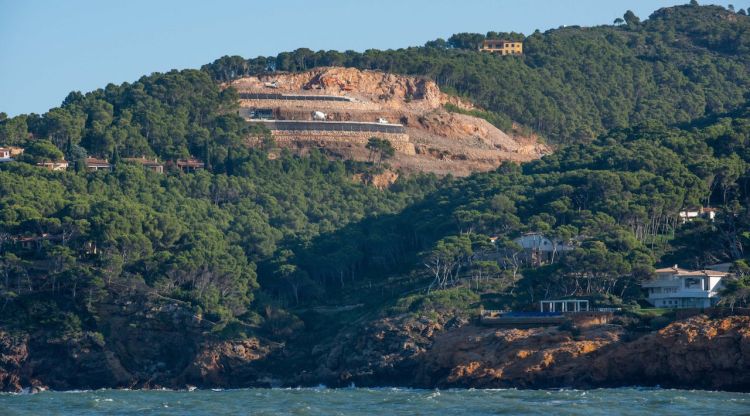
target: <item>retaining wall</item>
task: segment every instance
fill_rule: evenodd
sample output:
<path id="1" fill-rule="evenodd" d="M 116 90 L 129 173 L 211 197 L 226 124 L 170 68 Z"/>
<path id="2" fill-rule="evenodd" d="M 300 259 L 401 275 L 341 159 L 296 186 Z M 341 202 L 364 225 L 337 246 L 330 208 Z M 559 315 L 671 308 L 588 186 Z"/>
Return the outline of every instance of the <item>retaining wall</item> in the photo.
<path id="1" fill-rule="evenodd" d="M 409 140 L 409 135 L 407 134 L 364 132 L 351 132 L 329 131 L 311 130 L 301 131 L 271 130 L 272 136 L 277 143 L 282 145 L 297 142 L 304 142 L 317 143 L 323 145 L 330 143 L 349 143 L 365 146 L 371 137 L 378 137 L 389 141 L 397 152 L 412 155 L 416 154 L 414 146 Z"/>

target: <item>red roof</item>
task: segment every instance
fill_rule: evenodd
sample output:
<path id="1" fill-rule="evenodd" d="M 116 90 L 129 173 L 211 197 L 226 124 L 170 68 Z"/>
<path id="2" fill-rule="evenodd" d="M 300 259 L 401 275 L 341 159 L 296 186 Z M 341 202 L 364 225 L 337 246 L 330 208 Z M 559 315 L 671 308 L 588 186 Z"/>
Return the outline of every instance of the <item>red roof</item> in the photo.
<path id="1" fill-rule="evenodd" d="M 109 167 L 110 166 L 109 162 L 105 159 L 101 159 L 90 157 L 89 157 L 85 159 L 86 166 L 90 166 L 92 165 L 96 166 L 100 166 Z"/>

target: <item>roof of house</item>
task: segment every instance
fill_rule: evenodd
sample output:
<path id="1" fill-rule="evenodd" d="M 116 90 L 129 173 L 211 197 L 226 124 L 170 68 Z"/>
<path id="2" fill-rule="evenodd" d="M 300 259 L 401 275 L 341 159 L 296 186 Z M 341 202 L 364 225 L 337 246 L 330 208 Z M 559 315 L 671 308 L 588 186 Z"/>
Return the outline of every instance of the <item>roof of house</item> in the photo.
<path id="1" fill-rule="evenodd" d="M 89 157 L 85 159 L 85 161 L 86 165 L 91 166 L 91 165 L 104 166 L 109 167 L 110 163 L 105 159 L 93 158 L 94 157 Z"/>
<path id="2" fill-rule="evenodd" d="M 722 277 L 727 275 L 730 273 L 716 270 L 689 270 L 680 268 L 676 265 L 671 267 L 665 268 L 656 269 L 654 273 L 660 274 L 664 274 L 669 273 L 681 276 L 705 276 Z"/>
<path id="3" fill-rule="evenodd" d="M 523 43 L 523 41 L 514 40 L 498 39 L 487 39 L 483 41 L 483 44 L 495 44 L 514 43 Z"/>

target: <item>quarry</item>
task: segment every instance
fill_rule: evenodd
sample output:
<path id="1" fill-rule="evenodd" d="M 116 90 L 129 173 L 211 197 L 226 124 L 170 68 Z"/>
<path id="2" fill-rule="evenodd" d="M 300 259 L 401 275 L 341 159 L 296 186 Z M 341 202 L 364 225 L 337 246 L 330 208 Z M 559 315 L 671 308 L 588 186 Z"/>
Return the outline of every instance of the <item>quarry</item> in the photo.
<path id="1" fill-rule="evenodd" d="M 502 131 L 484 119 L 446 110 L 446 104 L 462 110 L 472 110 L 476 107 L 466 100 L 443 93 L 433 81 L 375 71 L 336 67 L 325 67 L 299 73 L 275 73 L 238 79 L 224 85 L 238 90 L 240 102 L 239 114 L 249 122 L 266 126 L 271 132 L 277 145 L 303 153 L 310 148 L 319 148 L 336 157 L 363 161 L 368 159 L 369 153 L 365 148 L 368 138 L 375 137 L 388 140 L 397 152 L 389 162 L 393 169 L 408 172 L 426 172 L 464 176 L 476 171 L 493 170 L 504 161 L 525 162 L 549 153 L 549 149 L 536 138 Z M 250 137 L 248 142 L 254 146 L 260 139 Z"/>

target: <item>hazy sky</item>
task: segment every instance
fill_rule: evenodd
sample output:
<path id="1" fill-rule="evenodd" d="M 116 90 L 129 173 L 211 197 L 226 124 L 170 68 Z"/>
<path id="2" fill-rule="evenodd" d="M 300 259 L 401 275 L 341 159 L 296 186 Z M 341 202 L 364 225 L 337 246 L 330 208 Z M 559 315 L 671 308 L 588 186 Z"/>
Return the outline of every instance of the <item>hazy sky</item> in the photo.
<path id="1" fill-rule="evenodd" d="M 143 75 L 172 69 L 197 68 L 223 55 L 240 55 L 246 57 L 269 55 L 298 48 L 347 50 L 384 49 L 421 45 L 430 40 L 460 32 L 515 31 L 530 34 L 536 29 L 545 30 L 563 25 L 585 25 L 608 24 L 631 8 L 642 20 L 660 7 L 686 3 L 687 0 L 420 0 L 345 1 L 341 0 L 230 1 L 166 0 L 67 0 L 0 0 L 0 110 L 12 115 L 30 112 L 42 113 L 59 104 L 71 90 L 86 92 L 113 83 L 136 80 Z M 737 8 L 750 6 L 750 0 L 733 1 Z"/>

